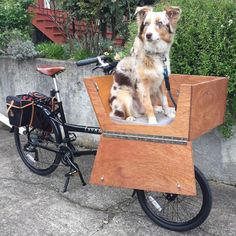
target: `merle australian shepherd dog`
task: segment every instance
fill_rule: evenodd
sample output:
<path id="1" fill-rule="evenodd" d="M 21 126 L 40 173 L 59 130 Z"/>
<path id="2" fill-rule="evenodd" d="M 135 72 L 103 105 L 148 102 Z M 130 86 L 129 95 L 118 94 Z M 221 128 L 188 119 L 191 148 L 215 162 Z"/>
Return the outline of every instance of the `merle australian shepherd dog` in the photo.
<path id="1" fill-rule="evenodd" d="M 144 115 L 147 116 L 149 124 L 156 124 L 157 122 L 154 112 L 154 106 L 157 105 L 157 101 L 159 100 L 165 115 L 172 117 L 174 117 L 174 113 L 170 111 L 168 104 L 164 79 L 164 67 L 168 69 L 168 74 L 170 74 L 170 61 L 169 54 L 176 30 L 177 23 L 180 17 L 181 11 L 179 7 L 167 7 L 164 11 L 156 12 L 153 11 L 152 7 L 146 6 L 142 7 L 138 7 L 136 10 L 138 29 L 138 34 L 135 39 L 131 53 L 131 56 L 126 57 L 118 63 L 114 76 L 114 81 L 110 93 L 110 105 L 112 109 L 111 116 L 113 116 L 132 121 L 137 117 Z"/>

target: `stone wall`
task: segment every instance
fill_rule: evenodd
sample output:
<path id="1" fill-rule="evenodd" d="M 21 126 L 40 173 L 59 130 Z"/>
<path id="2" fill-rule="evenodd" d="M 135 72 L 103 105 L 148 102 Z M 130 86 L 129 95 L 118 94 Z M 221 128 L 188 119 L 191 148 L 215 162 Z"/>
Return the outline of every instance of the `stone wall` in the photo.
<path id="1" fill-rule="evenodd" d="M 93 66 L 86 66 L 78 68 L 73 62 L 65 61 L 38 59 L 27 61 L 17 61 L 9 57 L 0 57 L 0 113 L 7 115 L 6 114 L 5 97 L 8 95 L 12 95 L 26 93 L 30 91 L 39 91 L 43 93 L 48 94 L 53 85 L 51 79 L 36 72 L 36 67 L 39 65 L 51 65 L 64 66 L 66 69 L 59 77 L 58 85 L 63 101 L 68 122 L 78 124 L 85 125 L 98 126 L 97 121 L 87 93 L 83 83 L 83 78 L 95 75 L 91 71 Z M 209 179 L 211 179 L 235 185 L 236 183 L 236 126 L 234 132 L 234 136 L 228 140 L 224 140 L 216 129 L 193 142 L 195 161 L 196 165 L 200 168 Z M 79 145 L 90 147 L 98 146 L 99 137 L 95 135 L 83 134 L 78 134 Z M 96 75 L 99 73 L 96 70 Z"/>

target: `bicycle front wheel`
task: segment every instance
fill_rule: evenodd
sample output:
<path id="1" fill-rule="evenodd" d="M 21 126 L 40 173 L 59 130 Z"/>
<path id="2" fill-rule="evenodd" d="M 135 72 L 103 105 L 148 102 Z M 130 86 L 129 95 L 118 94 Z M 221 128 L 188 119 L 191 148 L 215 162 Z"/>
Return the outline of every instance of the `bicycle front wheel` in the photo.
<path id="1" fill-rule="evenodd" d="M 37 127 L 39 128 L 23 127 L 24 129 L 23 135 L 19 133 L 19 128 L 15 127 L 14 130 L 15 143 L 19 154 L 21 158 L 24 163 L 30 170 L 36 174 L 44 176 L 48 175 L 55 171 L 59 164 L 61 160 L 61 156 L 53 150 L 58 150 L 58 138 L 56 126 L 41 110 L 40 114 L 43 118 L 43 125 Z"/>
<path id="2" fill-rule="evenodd" d="M 207 218 L 210 212 L 212 204 L 212 197 L 210 188 L 208 183 L 206 179 L 200 170 L 195 166 L 195 175 L 197 191 L 197 196 L 185 196 L 174 194 L 166 193 L 162 193 L 148 192 L 141 190 L 137 190 L 138 200 L 142 208 L 149 218 L 154 222 L 160 226 L 169 230 L 182 232 L 183 231 L 187 231 L 195 228 L 203 223 Z"/>

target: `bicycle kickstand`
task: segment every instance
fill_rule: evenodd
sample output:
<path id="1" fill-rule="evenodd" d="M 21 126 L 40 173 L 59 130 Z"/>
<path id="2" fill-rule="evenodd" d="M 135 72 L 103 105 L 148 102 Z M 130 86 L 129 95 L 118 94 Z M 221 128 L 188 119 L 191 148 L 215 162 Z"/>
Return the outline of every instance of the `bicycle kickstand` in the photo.
<path id="1" fill-rule="evenodd" d="M 70 165 L 70 170 L 69 172 L 65 174 L 66 179 L 63 190 L 63 193 L 67 192 L 68 184 L 69 186 L 70 177 L 72 176 L 79 175 L 81 181 L 83 186 L 87 185 L 86 184 L 86 182 L 85 182 L 81 172 L 77 163 L 73 162 L 69 157 L 68 160 L 67 160 Z"/>

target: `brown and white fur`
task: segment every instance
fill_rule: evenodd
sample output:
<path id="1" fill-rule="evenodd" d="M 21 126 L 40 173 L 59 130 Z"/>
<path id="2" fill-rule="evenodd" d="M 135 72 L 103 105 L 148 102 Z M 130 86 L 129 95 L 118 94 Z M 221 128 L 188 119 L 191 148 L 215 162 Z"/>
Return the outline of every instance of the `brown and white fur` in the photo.
<path id="1" fill-rule="evenodd" d="M 154 107 L 157 103 L 158 98 L 160 100 L 164 113 L 168 116 L 174 116 L 174 114 L 170 112 L 167 99 L 163 73 L 164 69 L 164 62 L 167 67 L 168 73 L 170 75 L 170 61 L 169 54 L 175 33 L 177 23 L 180 17 L 181 11 L 179 7 L 169 7 L 161 12 L 153 12 L 151 7 L 145 6 L 147 7 L 139 7 L 136 9 L 138 29 L 138 34 L 135 39 L 131 55 L 122 59 L 118 64 L 114 76 L 114 81 L 110 93 L 110 105 L 112 109 L 111 116 L 117 116 L 131 121 L 144 114 L 147 116 L 149 124 L 158 124 L 154 112 Z M 163 58 L 166 58 L 165 63 Z"/>

